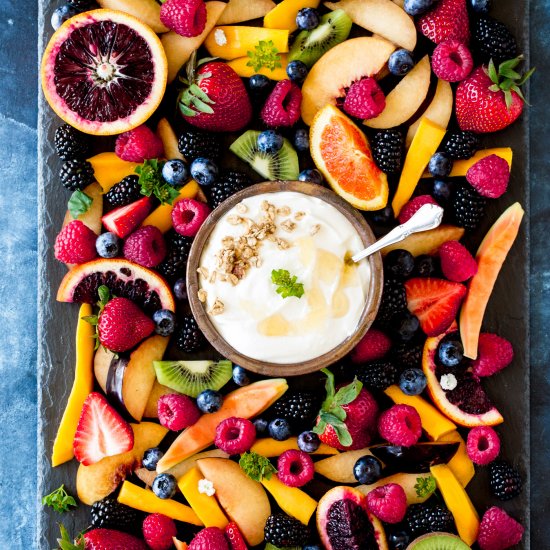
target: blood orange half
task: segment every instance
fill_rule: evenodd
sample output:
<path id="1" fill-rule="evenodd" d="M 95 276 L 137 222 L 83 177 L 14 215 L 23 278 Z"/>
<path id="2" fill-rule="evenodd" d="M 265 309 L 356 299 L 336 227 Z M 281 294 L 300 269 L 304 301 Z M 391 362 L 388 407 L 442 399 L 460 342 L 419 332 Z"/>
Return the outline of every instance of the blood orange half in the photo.
<path id="1" fill-rule="evenodd" d="M 386 174 L 377 167 L 373 159 L 369 143 L 366 137 L 352 121 L 335 107 L 331 105 L 326 105 L 316 114 L 310 129 L 311 155 L 317 167 L 323 174 L 335 192 L 354 206 L 361 210 L 378 210 L 386 206 L 388 197 L 388 187 Z"/>
<path id="2" fill-rule="evenodd" d="M 41 71 L 42 86 L 46 99 L 54 111 L 66 122 L 86 133 L 97 135 L 113 135 L 129 130 L 145 122 L 157 108 L 163 98 L 167 79 L 167 60 L 162 44 L 153 30 L 132 16 L 118 11 L 99 9 L 77 15 L 64 23 L 53 35 L 43 55 Z"/>

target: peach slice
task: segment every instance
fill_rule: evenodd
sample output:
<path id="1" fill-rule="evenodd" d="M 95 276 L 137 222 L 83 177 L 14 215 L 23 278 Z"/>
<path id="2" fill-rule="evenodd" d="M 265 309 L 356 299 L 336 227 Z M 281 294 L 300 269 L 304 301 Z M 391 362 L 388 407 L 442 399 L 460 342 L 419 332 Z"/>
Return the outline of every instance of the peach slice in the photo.
<path id="1" fill-rule="evenodd" d="M 368 448 L 364 448 L 340 453 L 334 456 L 329 457 L 319 461 L 314 464 L 315 472 L 325 477 L 330 480 L 340 483 L 346 483 L 353 484 L 357 482 L 353 474 L 353 468 L 358 459 L 365 456 L 373 456 Z"/>
<path id="2" fill-rule="evenodd" d="M 160 9 L 161 5 L 154 0 L 97 0 L 100 7 L 124 12 L 132 15 L 153 29 L 158 34 L 170 31 L 160 20 Z"/>
<path id="3" fill-rule="evenodd" d="M 372 484 L 368 485 L 360 485 L 356 487 L 357 490 L 366 495 L 375 488 L 391 483 L 399 484 L 405 491 L 407 499 L 407 505 L 422 503 L 426 501 L 432 494 L 431 492 L 424 492 L 418 491 L 419 483 L 432 477 L 430 473 L 401 473 L 401 472 L 383 478 Z"/>
<path id="4" fill-rule="evenodd" d="M 473 463 L 467 453 L 465 442 L 457 430 L 439 437 L 438 441 L 459 442 L 459 448 L 447 465 L 464 488 L 465 488 L 475 475 L 475 468 Z"/>
<path id="5" fill-rule="evenodd" d="M 146 418 L 158 418 L 158 414 L 157 409 L 158 401 L 161 396 L 166 394 L 179 393 L 161 384 L 155 379 L 153 386 L 148 398 L 145 408 L 143 416 Z"/>
<path id="6" fill-rule="evenodd" d="M 188 473 L 191 469 L 195 467 L 197 461 L 206 458 L 229 458 L 229 455 L 220 449 L 216 448 L 195 454 L 179 463 L 167 472 L 171 474 L 178 480 Z"/>
<path id="7" fill-rule="evenodd" d="M 76 219 L 80 221 L 98 235 L 101 233 L 102 227 L 102 223 L 101 219 L 103 214 L 103 191 L 101 186 L 96 182 L 92 183 L 82 190 L 86 195 L 92 199 L 92 203 L 87 211 L 76 218 L 71 215 L 70 211 L 67 210 L 64 220 L 63 225 L 64 226 Z"/>
<path id="8" fill-rule="evenodd" d="M 284 53 L 279 56 L 281 64 L 281 66 L 272 70 L 264 67 L 257 71 L 255 71 L 253 67 L 248 65 L 250 58 L 247 56 L 234 59 L 226 63 L 240 76 L 248 78 L 255 74 L 261 74 L 271 79 L 277 81 L 287 79 L 288 77 L 286 70 L 288 62 L 288 55 Z"/>
<path id="9" fill-rule="evenodd" d="M 157 125 L 156 133 L 163 143 L 163 147 L 166 159 L 170 160 L 175 159 L 185 160 L 184 156 L 180 152 L 178 146 L 178 139 L 172 126 L 166 118 L 161 118 Z"/>
<path id="10" fill-rule="evenodd" d="M 431 230 L 413 234 L 402 241 L 393 245 L 386 247 L 382 252 L 383 256 L 387 255 L 391 250 L 398 249 L 405 249 L 415 256 L 426 254 L 436 254 L 439 248 L 442 244 L 451 240 L 460 240 L 466 231 L 462 228 L 450 225 L 442 225 Z"/>
<path id="11" fill-rule="evenodd" d="M 275 8 L 276 4 L 271 0 L 256 0 L 252 1 L 248 0 L 230 0 L 222 14 L 218 20 L 218 24 L 223 25 L 233 24 L 247 21 L 263 17 L 270 11 Z"/>
<path id="12" fill-rule="evenodd" d="M 102 188 L 103 193 L 107 193 L 112 186 L 121 181 L 124 177 L 135 174 L 135 169 L 139 164 L 122 160 L 113 152 L 102 152 L 86 160 L 91 163 L 94 170 L 94 174 L 95 178 Z"/>
<path id="13" fill-rule="evenodd" d="M 291 437 L 283 441 L 278 441 L 271 438 L 262 438 L 256 440 L 250 450 L 265 457 L 276 457 L 288 450 L 299 450 L 297 442 L 297 437 Z M 321 443 L 318 449 L 312 454 L 321 455 L 333 455 L 338 454 L 338 450 L 323 443 Z"/>
<path id="14" fill-rule="evenodd" d="M 306 8 L 316 8 L 320 5 L 320 0 L 283 0 L 264 16 L 264 27 L 272 29 L 285 29 L 291 32 L 297 30 L 296 19 L 297 12 L 301 9 Z"/>
<path id="15" fill-rule="evenodd" d="M 176 550 L 188 550 L 189 547 L 187 543 L 182 541 L 181 541 L 175 537 L 172 537 L 173 543 Z"/>

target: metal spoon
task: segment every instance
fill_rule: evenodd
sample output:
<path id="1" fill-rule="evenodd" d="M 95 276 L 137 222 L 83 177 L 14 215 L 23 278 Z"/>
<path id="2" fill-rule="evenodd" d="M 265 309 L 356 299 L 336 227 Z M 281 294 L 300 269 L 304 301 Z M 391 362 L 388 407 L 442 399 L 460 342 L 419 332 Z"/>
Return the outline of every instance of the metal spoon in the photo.
<path id="1" fill-rule="evenodd" d="M 431 204 L 425 204 L 405 223 L 396 227 L 383 237 L 362 251 L 351 257 L 352 262 L 357 262 L 386 247 L 401 241 L 413 233 L 421 232 L 436 228 L 440 225 L 443 217 L 443 209 L 437 205 Z"/>

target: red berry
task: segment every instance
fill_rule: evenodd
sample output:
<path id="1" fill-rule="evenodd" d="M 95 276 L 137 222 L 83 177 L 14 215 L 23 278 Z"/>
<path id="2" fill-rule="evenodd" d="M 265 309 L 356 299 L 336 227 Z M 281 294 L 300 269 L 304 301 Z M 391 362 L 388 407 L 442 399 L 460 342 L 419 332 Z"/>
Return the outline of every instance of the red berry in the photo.
<path id="1" fill-rule="evenodd" d="M 478 349 L 478 357 L 473 361 L 472 366 L 473 374 L 478 377 L 483 377 L 490 376 L 500 371 L 509 365 L 512 361 L 514 357 L 514 352 L 511 343 L 507 340 L 495 334 L 489 333 L 481 333 L 479 338 Z"/>
<path id="2" fill-rule="evenodd" d="M 382 358 L 389 352 L 392 343 L 390 338 L 383 332 L 377 329 L 371 328 L 359 342 L 351 353 L 351 360 L 355 363 L 363 363 L 377 360 Z"/>
<path id="3" fill-rule="evenodd" d="M 173 394 L 166 394 L 159 398 L 157 406 L 158 417 L 161 425 L 173 431 L 179 431 L 196 423 L 200 417 L 201 414 L 194 400 L 185 395 Z"/>
<path id="4" fill-rule="evenodd" d="M 249 420 L 243 418 L 231 417 L 222 421 L 216 428 L 215 445 L 225 452 L 231 455 L 244 453 L 250 449 L 256 438 L 256 432 L 254 424 Z"/>
<path id="5" fill-rule="evenodd" d="M 449 39 L 456 39 L 467 45 L 469 41 L 470 35 L 468 13 L 467 11 L 466 0 L 440 0 L 436 3 L 435 7 L 420 17 L 417 21 L 417 27 L 420 32 L 434 43 L 438 44 L 443 41 Z"/>
<path id="6" fill-rule="evenodd" d="M 445 277 L 451 281 L 458 282 L 466 281 L 476 274 L 478 269 L 477 263 L 468 250 L 461 244 L 457 241 L 449 241 L 440 246 L 439 253 L 442 271 Z"/>
<path id="7" fill-rule="evenodd" d="M 431 63 L 434 74 L 443 80 L 450 82 L 457 82 L 465 79 L 473 69 L 474 65 L 471 53 L 464 43 L 455 39 L 449 39 L 440 43 L 434 50 Z"/>
<path id="8" fill-rule="evenodd" d="M 430 204 L 439 205 L 430 195 L 420 195 L 408 201 L 403 207 L 398 217 L 399 223 L 402 224 L 409 220 L 424 204 Z"/>
<path id="9" fill-rule="evenodd" d="M 466 174 L 466 179 L 475 190 L 481 195 L 488 198 L 497 198 L 504 194 L 507 189 L 510 177 L 510 169 L 507 161 L 497 155 L 493 154 L 480 160 L 470 167 Z"/>
<path id="10" fill-rule="evenodd" d="M 147 516 L 143 523 L 142 529 L 144 538 L 148 546 L 153 550 L 168 550 L 173 547 L 173 537 L 177 536 L 177 529 L 174 520 L 160 513 L 155 513 Z"/>
<path id="11" fill-rule="evenodd" d="M 477 541 L 481 550 L 504 550 L 517 544 L 521 541 L 524 531 L 524 527 L 518 522 L 503 510 L 495 506 L 487 510 L 483 516 L 480 526 Z"/>
<path id="12" fill-rule="evenodd" d="M 162 262 L 166 254 L 166 246 L 162 232 L 156 226 L 145 226 L 138 229 L 134 232 L 125 240 L 123 248 L 124 257 L 136 263 L 145 267 L 154 267 Z"/>
<path id="13" fill-rule="evenodd" d="M 407 405 L 395 405 L 383 412 L 380 416 L 378 423 L 378 429 L 381 437 L 394 445 L 411 446 L 417 443 L 422 433 L 422 426 L 420 416 L 414 407 Z"/>
<path id="14" fill-rule="evenodd" d="M 191 199 L 182 199 L 176 203 L 172 210 L 172 220 L 175 231 L 181 235 L 189 237 L 194 237 L 212 210 L 205 203 Z"/>
<path id="15" fill-rule="evenodd" d="M 369 119 L 377 117 L 384 109 L 386 104 L 384 94 L 377 82 L 374 78 L 366 77 L 352 84 L 349 89 L 346 95 L 343 106 L 344 111 L 351 116 L 363 119 Z"/>
<path id="16" fill-rule="evenodd" d="M 376 488 L 367 494 L 367 505 L 372 514 L 384 522 L 393 524 L 401 522 L 406 514 L 407 504 L 407 498 L 404 489 L 399 485 L 395 483 L 390 483 Z"/>
<path id="17" fill-rule="evenodd" d="M 309 454 L 302 451 L 294 450 L 288 450 L 281 454 L 278 460 L 278 477 L 281 482 L 290 487 L 301 487 L 313 479 L 314 473 L 314 466 L 313 461 Z"/>
<path id="18" fill-rule="evenodd" d="M 486 465 L 493 461 L 498 455 L 500 451 L 500 439 L 494 429 L 488 426 L 479 426 L 471 429 L 467 438 L 467 453 L 472 462 L 478 465 Z"/>
<path id="19" fill-rule="evenodd" d="M 60 261 L 70 264 L 80 264 L 91 260 L 95 258 L 97 254 L 95 243 L 97 235 L 82 222 L 78 220 L 74 220 L 65 226 L 57 236 L 54 247 L 55 258 Z"/>
<path id="20" fill-rule="evenodd" d="M 230 550 L 248 550 L 246 543 L 239 529 L 237 524 L 234 522 L 229 522 L 225 529 L 225 535 L 229 543 Z"/>
<path id="21" fill-rule="evenodd" d="M 209 527 L 204 529 L 203 529 L 196 534 L 189 546 L 189 550 L 229 550 L 228 544 L 222 530 L 217 527 Z"/>
<path id="22" fill-rule="evenodd" d="M 152 201 L 150 197 L 144 196 L 144 197 L 127 205 L 116 208 L 106 214 L 102 218 L 102 222 L 105 228 L 116 235 L 120 238 L 124 238 L 134 231 L 145 219 L 148 215 L 152 207 Z"/>
<path id="23" fill-rule="evenodd" d="M 87 532 L 83 536 L 86 550 L 110 550 L 114 549 L 135 550 L 148 550 L 145 542 L 130 534 L 112 529 L 97 528 Z"/>
<path id="24" fill-rule="evenodd" d="M 115 145 L 115 152 L 120 159 L 132 162 L 141 163 L 146 159 L 161 158 L 164 154 L 164 150 L 162 142 L 156 134 L 145 125 L 141 125 L 127 132 L 122 133 L 117 137 Z"/>
<path id="25" fill-rule="evenodd" d="M 261 117 L 265 124 L 270 127 L 293 126 L 299 119 L 301 114 L 300 109 L 302 98 L 302 94 L 300 88 L 290 80 L 286 79 L 278 82 L 271 93 L 263 107 L 261 113 Z"/>
<path id="26" fill-rule="evenodd" d="M 161 22 L 167 27 L 174 31 L 181 36 L 190 37 L 194 37 L 200 35 L 204 30 L 207 18 L 207 12 L 204 0 L 168 0 L 161 5 L 160 16 Z"/>

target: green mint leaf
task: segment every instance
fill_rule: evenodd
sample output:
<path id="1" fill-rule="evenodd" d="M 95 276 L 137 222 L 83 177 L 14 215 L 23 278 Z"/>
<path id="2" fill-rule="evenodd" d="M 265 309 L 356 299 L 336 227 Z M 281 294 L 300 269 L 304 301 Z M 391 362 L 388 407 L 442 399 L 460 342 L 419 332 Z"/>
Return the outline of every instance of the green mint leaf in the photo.
<path id="1" fill-rule="evenodd" d="M 68 209 L 71 215 L 74 219 L 78 219 L 78 217 L 86 213 L 92 205 L 93 199 L 80 190 L 75 190 L 71 196 L 68 202 Z"/>
<path id="2" fill-rule="evenodd" d="M 248 51 L 247 56 L 251 59 L 247 62 L 247 66 L 253 67 L 254 71 L 259 71 L 263 68 L 273 71 L 277 68 L 282 67 L 281 59 L 279 53 L 272 40 L 266 41 L 261 40 L 255 47 L 253 51 Z"/>
<path id="3" fill-rule="evenodd" d="M 339 389 L 334 398 L 334 402 L 339 406 L 346 405 L 353 402 L 358 396 L 362 388 L 363 384 L 356 378 L 355 378 L 352 383 Z"/>
<path id="4" fill-rule="evenodd" d="M 72 507 L 76 507 L 77 505 L 75 500 L 72 496 L 68 495 L 64 488 L 64 485 L 61 485 L 60 487 L 48 495 L 44 496 L 41 501 L 43 506 L 49 506 L 55 511 L 61 514 L 68 511 Z"/>
<path id="5" fill-rule="evenodd" d="M 148 196 L 154 195 L 163 204 L 171 204 L 179 192 L 167 183 L 162 176 L 162 168 L 165 162 L 159 162 L 158 159 L 148 159 L 141 165 L 137 167 L 135 171 L 139 176 L 139 183 L 141 187 L 141 194 Z"/>
<path id="6" fill-rule="evenodd" d="M 280 269 L 278 270 L 272 270 L 271 275 L 271 282 L 277 286 L 276 292 L 281 295 L 282 298 L 295 297 L 300 298 L 304 293 L 304 289 L 303 284 L 297 281 L 297 276 L 291 276 L 288 270 Z"/>
<path id="7" fill-rule="evenodd" d="M 418 497 L 422 498 L 430 496 L 436 489 L 436 484 L 435 480 L 433 476 L 429 476 L 427 477 L 420 477 L 416 479 L 417 483 L 414 486 L 414 488 Z"/>
<path id="8" fill-rule="evenodd" d="M 264 477 L 269 480 L 273 474 L 277 472 L 276 468 L 270 463 L 269 459 L 254 452 L 246 452 L 240 456 L 239 465 L 246 475 L 253 480 L 260 482 Z"/>

